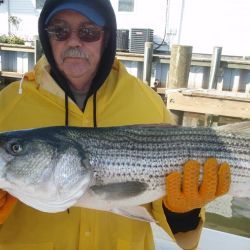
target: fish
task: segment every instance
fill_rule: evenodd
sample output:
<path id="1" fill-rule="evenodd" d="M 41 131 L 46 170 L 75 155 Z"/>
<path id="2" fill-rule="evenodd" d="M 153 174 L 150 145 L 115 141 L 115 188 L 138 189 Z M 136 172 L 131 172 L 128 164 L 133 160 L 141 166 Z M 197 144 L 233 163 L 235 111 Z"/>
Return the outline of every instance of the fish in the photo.
<path id="1" fill-rule="evenodd" d="M 215 127 L 195 127 L 173 126 L 166 124 L 136 125 L 105 127 L 91 128 L 59 126 L 38 128 L 23 130 L 0 132 L 0 188 L 5 190 L 26 204 L 41 211 L 53 213 L 64 211 L 73 206 L 83 207 L 107 211 L 115 213 L 132 218 L 151 221 L 150 215 L 141 212 L 142 205 L 159 199 L 166 195 L 165 184 L 165 176 L 174 171 L 182 172 L 183 164 L 190 159 L 196 160 L 203 164 L 207 158 L 215 157 L 219 163 L 227 162 L 230 166 L 232 180 L 229 195 L 236 197 L 250 198 L 250 121 Z M 199 179 L 202 180 L 202 168 Z"/>

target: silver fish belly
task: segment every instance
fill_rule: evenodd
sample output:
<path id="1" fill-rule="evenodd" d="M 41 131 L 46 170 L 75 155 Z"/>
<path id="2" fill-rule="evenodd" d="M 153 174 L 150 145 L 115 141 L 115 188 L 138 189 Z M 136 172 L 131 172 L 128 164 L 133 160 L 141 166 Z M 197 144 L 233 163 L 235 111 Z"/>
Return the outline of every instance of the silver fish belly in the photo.
<path id="1" fill-rule="evenodd" d="M 145 203 L 161 197 L 165 192 L 165 176 L 172 171 L 181 171 L 183 163 L 190 159 L 195 159 L 202 163 L 209 157 L 214 157 L 220 162 L 228 162 L 231 167 L 232 177 L 232 184 L 230 192 L 232 195 L 240 197 L 250 197 L 250 143 L 249 134 L 241 131 L 236 132 L 229 130 L 216 130 L 209 128 L 192 128 L 155 126 L 138 127 L 130 126 L 132 127 L 108 128 L 100 129 L 98 133 L 95 132 L 89 136 L 91 140 L 88 147 L 89 158 L 95 174 L 95 185 L 91 189 L 105 200 L 114 200 L 120 204 L 124 200 L 130 204 L 128 198 L 130 198 L 131 203 Z M 131 189 L 132 184 L 137 184 L 135 188 L 138 192 L 137 196 L 133 195 Z M 142 184 L 139 189 L 138 183 Z"/>
<path id="2" fill-rule="evenodd" d="M 197 160 L 202 164 L 208 157 L 214 157 L 220 162 L 228 162 L 231 168 L 232 182 L 230 193 L 237 197 L 250 197 L 250 122 L 246 122 L 215 129 L 209 128 L 191 128 L 168 126 L 164 125 L 128 126 L 100 128 L 53 127 L 20 131 L 0 133 L 0 186 L 28 204 L 38 209 L 41 205 L 44 212 L 48 205 L 49 211 L 66 209 L 71 204 L 81 197 L 82 205 L 87 207 L 112 206 L 118 207 L 139 205 L 161 198 L 165 193 L 165 176 L 172 171 L 182 171 L 182 165 L 189 159 Z M 39 167 L 41 176 L 53 176 L 53 178 L 42 178 L 39 186 L 30 181 L 35 176 L 25 176 L 14 169 L 26 164 L 28 169 L 38 177 L 37 172 L 33 169 Z M 31 156 L 43 164 L 35 165 L 30 161 Z M 66 165 L 62 170 L 58 167 L 58 158 Z M 63 185 L 67 185 L 68 190 L 72 197 L 68 196 L 67 192 L 63 190 Z M 53 189 L 54 193 L 43 189 L 46 185 Z M 22 185 L 24 183 L 30 187 L 25 189 Z M 14 180 L 6 180 L 10 175 Z M 43 145 L 44 152 L 38 149 Z M 65 159 L 72 157 L 70 163 Z M 13 148 L 20 152 L 12 152 Z M 44 164 L 49 159 L 49 163 Z"/>

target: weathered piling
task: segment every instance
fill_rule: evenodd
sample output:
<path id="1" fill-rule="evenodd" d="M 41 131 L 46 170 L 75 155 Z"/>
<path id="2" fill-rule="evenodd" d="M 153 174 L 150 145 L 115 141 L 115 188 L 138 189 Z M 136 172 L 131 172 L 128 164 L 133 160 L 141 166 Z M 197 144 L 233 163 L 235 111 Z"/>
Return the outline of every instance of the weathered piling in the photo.
<path id="1" fill-rule="evenodd" d="M 143 81 L 150 85 L 151 77 L 152 64 L 153 56 L 153 43 L 151 42 L 145 42 L 144 58 L 143 71 Z"/>
<path id="2" fill-rule="evenodd" d="M 210 70 L 209 83 L 209 89 L 215 89 L 217 88 L 218 74 L 220 67 L 221 57 L 222 51 L 222 47 L 214 47 Z"/>
<path id="3" fill-rule="evenodd" d="M 186 88 L 188 85 L 188 79 L 189 75 L 192 56 L 192 46 L 180 45 L 172 45 L 171 52 L 170 65 L 169 74 L 168 78 L 167 89 L 171 89 Z M 174 118 L 175 119 L 177 124 L 182 124 L 183 116 L 184 112 L 180 111 L 172 111 Z"/>
<path id="4" fill-rule="evenodd" d="M 188 83 L 188 80 L 190 69 L 192 54 L 192 46 L 176 45 L 172 45 L 171 51 L 170 66 L 168 81 L 167 87 L 170 88 L 186 88 Z"/>

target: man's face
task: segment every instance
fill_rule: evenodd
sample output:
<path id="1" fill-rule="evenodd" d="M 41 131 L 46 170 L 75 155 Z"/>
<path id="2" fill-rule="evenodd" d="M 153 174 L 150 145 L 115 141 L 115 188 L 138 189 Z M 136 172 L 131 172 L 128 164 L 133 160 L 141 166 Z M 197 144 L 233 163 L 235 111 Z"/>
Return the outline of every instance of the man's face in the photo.
<path id="1" fill-rule="evenodd" d="M 62 11 L 55 16 L 49 24 L 49 28 L 53 32 L 47 31 L 50 35 L 50 42 L 54 58 L 60 71 L 62 71 L 69 81 L 72 87 L 77 90 L 87 90 L 90 86 L 91 82 L 95 75 L 102 54 L 104 37 L 104 33 L 101 28 L 90 22 L 89 19 L 73 11 Z M 84 35 L 86 30 L 88 33 L 88 27 L 91 32 L 91 37 Z M 61 34 L 59 40 L 57 34 Z M 89 38 L 89 41 L 85 41 Z M 80 38 L 82 34 L 82 39 Z M 61 31 L 65 30 L 65 32 Z"/>

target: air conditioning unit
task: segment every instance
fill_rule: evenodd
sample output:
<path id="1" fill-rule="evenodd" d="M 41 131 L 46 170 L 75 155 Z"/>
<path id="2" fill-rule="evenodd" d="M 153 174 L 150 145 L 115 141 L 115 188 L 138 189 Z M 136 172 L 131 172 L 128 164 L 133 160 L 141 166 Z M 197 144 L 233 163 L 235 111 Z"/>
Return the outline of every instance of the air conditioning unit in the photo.
<path id="1" fill-rule="evenodd" d="M 117 51 L 128 51 L 129 47 L 129 30 L 125 29 L 118 29 L 117 31 L 117 35 L 116 42 L 117 48 L 116 46 Z"/>
<path id="2" fill-rule="evenodd" d="M 151 29 L 146 29 L 132 28 L 131 30 L 131 34 L 129 51 L 133 53 L 137 53 L 142 54 L 144 53 L 145 42 L 153 42 L 153 30 Z"/>

